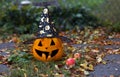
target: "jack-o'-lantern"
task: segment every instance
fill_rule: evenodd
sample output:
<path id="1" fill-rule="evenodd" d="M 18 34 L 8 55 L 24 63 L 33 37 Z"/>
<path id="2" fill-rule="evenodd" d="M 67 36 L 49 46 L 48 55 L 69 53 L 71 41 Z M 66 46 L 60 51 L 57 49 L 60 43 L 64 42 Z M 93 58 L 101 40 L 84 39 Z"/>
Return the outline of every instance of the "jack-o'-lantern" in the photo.
<path id="1" fill-rule="evenodd" d="M 45 8 L 43 11 L 42 16 L 41 14 L 41 18 L 39 26 L 38 37 L 34 42 L 32 52 L 33 50 L 33 55 L 36 59 L 46 62 L 51 61 L 58 60 L 62 57 L 63 53 L 62 42 L 58 35 L 58 34 L 53 24 L 54 23 L 52 23 L 49 21 L 48 8 Z"/>
<path id="2" fill-rule="evenodd" d="M 44 61 L 48 61 L 59 60 L 62 56 L 63 55 L 62 42 L 60 38 L 43 38 L 41 39 L 37 39 L 34 41 L 33 50 L 34 57 L 39 60 Z"/>

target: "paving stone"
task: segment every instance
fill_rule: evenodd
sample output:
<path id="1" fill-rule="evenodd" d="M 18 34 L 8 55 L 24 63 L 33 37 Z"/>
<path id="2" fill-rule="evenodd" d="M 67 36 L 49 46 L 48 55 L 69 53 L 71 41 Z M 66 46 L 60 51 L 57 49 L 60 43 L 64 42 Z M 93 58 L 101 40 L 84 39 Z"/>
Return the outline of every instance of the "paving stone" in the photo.
<path id="1" fill-rule="evenodd" d="M 6 65 L 0 64 L 0 74 L 3 73 L 9 73 L 9 69 Z"/>
<path id="2" fill-rule="evenodd" d="M 14 48 L 15 46 L 15 44 L 13 43 L 4 43 L 0 44 L 0 49 L 9 48 Z"/>
<path id="3" fill-rule="evenodd" d="M 104 60 L 108 63 L 106 64 L 99 64 L 95 67 L 93 72 L 90 72 L 90 75 L 87 77 L 110 77 L 110 75 L 114 75 L 114 77 L 120 77 L 120 54 L 111 54 L 113 55 L 108 55 L 102 60 Z"/>
<path id="4" fill-rule="evenodd" d="M 7 65 L 0 64 L 0 77 L 1 77 L 1 74 L 4 73 L 8 74 L 9 72 L 9 67 L 8 69 Z M 8 49 L 16 47 L 15 46 L 15 44 L 13 43 L 3 43 L 1 44 L 0 45 L 0 49 L 8 48 Z M 0 55 L 4 56 L 8 54 L 9 53 L 4 52 L 0 52 Z"/>

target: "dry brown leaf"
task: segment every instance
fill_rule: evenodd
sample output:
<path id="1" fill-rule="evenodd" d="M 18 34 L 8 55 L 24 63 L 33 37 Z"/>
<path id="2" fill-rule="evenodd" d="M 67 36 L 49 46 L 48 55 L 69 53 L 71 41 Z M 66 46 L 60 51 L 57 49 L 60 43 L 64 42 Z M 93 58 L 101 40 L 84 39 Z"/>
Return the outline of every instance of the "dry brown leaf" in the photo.
<path id="1" fill-rule="evenodd" d="M 97 56 L 96 58 L 98 63 L 102 62 L 102 60 L 101 56 Z"/>
<path id="2" fill-rule="evenodd" d="M 37 67 L 38 66 L 34 66 L 34 71 L 37 72 L 39 71 Z"/>
<path id="3" fill-rule="evenodd" d="M 109 77 L 116 77 L 114 75 L 110 75 Z"/>
<path id="4" fill-rule="evenodd" d="M 85 75 L 89 75 L 89 72 L 85 70 L 84 73 Z"/>
<path id="5" fill-rule="evenodd" d="M 46 74 L 39 74 L 40 77 L 48 77 L 48 75 Z"/>
<path id="6" fill-rule="evenodd" d="M 90 51 L 95 52 L 101 52 L 97 49 L 93 49 Z"/>
<path id="7" fill-rule="evenodd" d="M 92 71 L 93 69 L 94 71 L 94 66 L 91 64 L 88 66 L 88 70 Z"/>
<path id="8" fill-rule="evenodd" d="M 59 69 L 58 65 L 55 65 L 55 67 L 58 71 Z"/>
<path id="9" fill-rule="evenodd" d="M 58 73 L 54 74 L 54 77 L 65 77 L 64 74 L 61 74 Z"/>
<path id="10" fill-rule="evenodd" d="M 92 61 L 96 60 L 95 59 L 88 55 L 83 56 L 88 60 Z"/>
<path id="11" fill-rule="evenodd" d="M 28 74 L 24 73 L 24 77 L 27 77 L 27 75 Z"/>
<path id="12" fill-rule="evenodd" d="M 86 70 L 92 70 L 90 71 L 94 70 L 94 66 L 91 64 L 89 64 L 86 62 L 82 64 L 79 65 Z"/>

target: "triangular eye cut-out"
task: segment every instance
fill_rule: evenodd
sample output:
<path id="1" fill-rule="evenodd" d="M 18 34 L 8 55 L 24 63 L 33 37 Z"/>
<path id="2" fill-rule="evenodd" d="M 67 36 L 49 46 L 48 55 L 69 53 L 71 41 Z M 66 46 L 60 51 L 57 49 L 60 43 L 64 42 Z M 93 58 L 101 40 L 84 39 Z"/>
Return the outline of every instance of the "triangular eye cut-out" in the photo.
<path id="1" fill-rule="evenodd" d="M 42 46 L 41 40 L 38 45 L 38 46 Z"/>
<path id="2" fill-rule="evenodd" d="M 52 39 L 51 44 L 51 45 L 55 45 L 54 41 Z"/>

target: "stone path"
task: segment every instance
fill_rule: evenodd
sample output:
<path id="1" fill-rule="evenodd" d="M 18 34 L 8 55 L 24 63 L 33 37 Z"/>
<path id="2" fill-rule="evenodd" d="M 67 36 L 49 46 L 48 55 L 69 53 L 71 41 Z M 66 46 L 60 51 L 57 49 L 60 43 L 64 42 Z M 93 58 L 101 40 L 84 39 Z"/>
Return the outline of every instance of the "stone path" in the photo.
<path id="1" fill-rule="evenodd" d="M 15 46 L 15 44 L 13 43 L 4 43 L 0 44 L 0 49 L 9 48 L 14 48 Z"/>
<path id="2" fill-rule="evenodd" d="M 7 73 L 8 75 L 9 71 L 9 70 L 7 66 L 2 64 L 0 64 L 0 75 L 3 73 Z"/>
<path id="3" fill-rule="evenodd" d="M 8 74 L 9 73 L 9 69 L 6 65 L 2 64 L 0 64 L 0 77 L 3 77 L 1 75 L 5 73 Z M 4 44 L 0 44 L 0 51 L 1 49 L 10 48 L 14 48 L 15 46 L 15 44 L 13 43 L 2 43 Z M 0 52 L 0 55 L 5 56 L 8 54 L 4 52 Z"/>
<path id="4" fill-rule="evenodd" d="M 120 77 L 120 54 L 111 54 L 113 55 L 108 55 L 102 60 L 104 60 L 108 63 L 106 64 L 99 64 L 95 67 L 93 72 L 90 72 L 90 76 L 87 77 L 110 77 L 110 75 L 113 75 L 115 77 Z"/>

